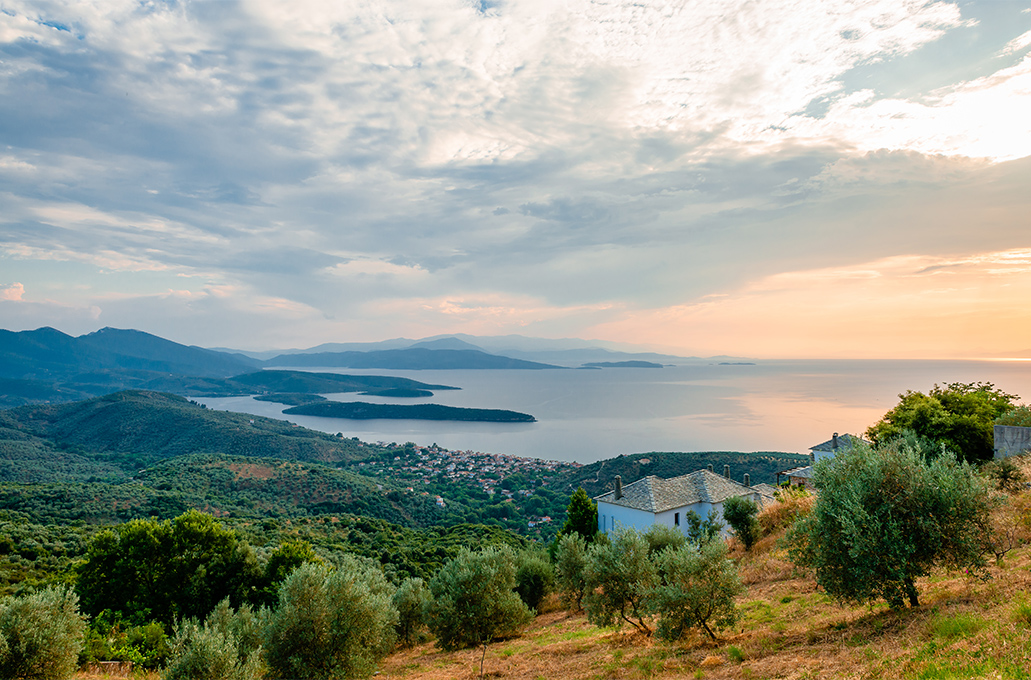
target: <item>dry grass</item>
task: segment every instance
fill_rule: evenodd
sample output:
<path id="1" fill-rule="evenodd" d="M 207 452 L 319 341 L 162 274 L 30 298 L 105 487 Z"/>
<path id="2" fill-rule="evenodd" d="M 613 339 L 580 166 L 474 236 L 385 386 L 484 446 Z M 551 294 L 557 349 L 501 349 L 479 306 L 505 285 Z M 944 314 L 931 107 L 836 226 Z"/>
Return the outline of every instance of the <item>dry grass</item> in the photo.
<path id="1" fill-rule="evenodd" d="M 896 613 L 884 605 L 843 607 L 830 600 L 806 575 L 795 574 L 775 534 L 756 545 L 752 554 L 736 553 L 747 591 L 738 601 L 742 621 L 732 630 L 722 632 L 717 644 L 697 635 L 671 646 L 626 630 L 600 629 L 587 623 L 585 617 L 554 610 L 539 617 L 520 637 L 489 646 L 485 665 L 486 677 L 535 680 L 654 679 L 692 678 L 718 680 L 837 678 L 923 680 L 972 678 L 1031 679 L 1031 549 L 1025 546 L 1011 552 L 999 566 L 991 566 L 991 580 L 981 582 L 958 573 L 936 573 L 918 583 L 922 606 Z M 479 677 L 479 650 L 443 653 L 430 643 L 394 654 L 384 660 L 379 677 L 412 680 L 472 679 Z"/>

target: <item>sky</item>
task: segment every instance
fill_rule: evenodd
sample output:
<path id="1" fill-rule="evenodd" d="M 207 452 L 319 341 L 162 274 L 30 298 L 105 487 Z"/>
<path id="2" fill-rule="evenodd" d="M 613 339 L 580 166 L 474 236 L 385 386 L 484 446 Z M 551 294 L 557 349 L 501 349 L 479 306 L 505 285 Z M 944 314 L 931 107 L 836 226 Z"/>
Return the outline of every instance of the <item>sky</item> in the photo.
<path id="1" fill-rule="evenodd" d="M 595 339 L 686 355 L 835 358 L 1031 358 L 1031 2 L 1016 1 L 824 0 L 556 0 L 126 1 L 0 0 L 0 327 L 15 331 L 50 326 L 75 335 L 109 326 L 142 330 L 188 344 L 256 350 L 456 333 Z"/>

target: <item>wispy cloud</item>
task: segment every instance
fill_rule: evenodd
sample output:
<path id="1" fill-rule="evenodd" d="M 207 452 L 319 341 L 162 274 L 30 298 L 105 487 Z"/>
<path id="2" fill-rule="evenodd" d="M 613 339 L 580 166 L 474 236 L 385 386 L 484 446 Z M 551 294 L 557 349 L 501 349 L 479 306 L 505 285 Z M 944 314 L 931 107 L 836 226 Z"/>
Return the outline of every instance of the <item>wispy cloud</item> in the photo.
<path id="1" fill-rule="evenodd" d="M 55 302 L 125 325 L 172 318 L 193 342 L 267 344 L 292 332 L 315 341 L 352 338 L 490 328 L 568 334 L 630 319 L 635 310 L 676 309 L 819 263 L 838 270 L 899 255 L 1002 252 L 1024 237 L 1031 112 L 1031 63 L 1025 49 L 1031 18 L 1017 7 L 988 12 L 978 5 L 920 0 L 778 0 L 675 3 L 519 0 L 482 6 L 465 0 L 310 2 L 67 3 L 56 0 L 7 0 L 0 15 L 0 257 L 27 287 L 19 306 Z M 958 75 L 919 56 L 952 36 L 963 36 L 980 73 Z M 917 64 L 935 73 L 934 86 L 904 92 L 860 70 Z"/>

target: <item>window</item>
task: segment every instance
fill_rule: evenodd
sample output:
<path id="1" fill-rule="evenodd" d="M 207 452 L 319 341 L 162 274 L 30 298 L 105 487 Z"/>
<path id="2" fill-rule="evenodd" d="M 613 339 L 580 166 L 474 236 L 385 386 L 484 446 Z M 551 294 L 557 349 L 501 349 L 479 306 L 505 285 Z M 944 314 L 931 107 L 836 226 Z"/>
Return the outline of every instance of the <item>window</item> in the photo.
<path id="1" fill-rule="evenodd" d="M 679 527 L 680 523 L 680 514 L 679 512 L 674 514 L 674 525 Z"/>

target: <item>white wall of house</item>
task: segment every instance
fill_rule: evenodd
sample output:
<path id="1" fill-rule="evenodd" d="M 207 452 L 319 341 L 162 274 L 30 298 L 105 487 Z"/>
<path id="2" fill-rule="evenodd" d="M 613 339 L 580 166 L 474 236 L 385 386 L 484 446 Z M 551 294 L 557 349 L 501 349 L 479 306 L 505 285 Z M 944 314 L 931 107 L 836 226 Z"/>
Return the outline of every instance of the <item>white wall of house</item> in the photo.
<path id="1" fill-rule="evenodd" d="M 598 500 L 598 522 L 599 531 L 606 533 L 621 527 L 633 528 L 639 531 L 645 531 L 655 523 L 655 515 L 650 512 L 635 509 Z"/>
<path id="2" fill-rule="evenodd" d="M 679 528 L 682 533 L 687 534 L 688 528 L 686 513 L 691 510 L 703 520 L 707 519 L 711 511 L 715 510 L 717 518 L 723 523 L 722 536 L 726 537 L 734 533 L 723 519 L 723 502 L 713 504 L 702 502 L 671 509 L 660 513 L 652 513 L 602 501 L 598 501 L 599 532 L 608 533 L 621 527 L 632 528 L 643 533 L 656 523 L 672 527 L 676 526 L 677 515 L 679 514 Z M 747 497 L 755 503 L 760 503 L 760 494 L 752 494 Z"/>

